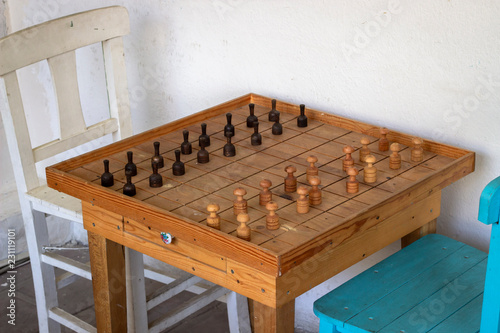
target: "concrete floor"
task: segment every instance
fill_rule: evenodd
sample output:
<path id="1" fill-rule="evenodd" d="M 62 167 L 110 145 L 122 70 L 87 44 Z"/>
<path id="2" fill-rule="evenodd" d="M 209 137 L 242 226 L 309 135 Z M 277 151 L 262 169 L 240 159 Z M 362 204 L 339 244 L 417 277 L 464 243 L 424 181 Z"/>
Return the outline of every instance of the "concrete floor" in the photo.
<path id="1" fill-rule="evenodd" d="M 7 294 L 9 288 L 6 283 L 7 273 L 0 275 L 0 332 L 21 333 L 38 332 L 38 327 L 33 282 L 30 263 L 17 268 L 15 297 L 16 303 L 16 326 L 8 325 L 7 309 L 9 298 Z M 226 304 L 221 302 L 215 301 L 172 327 L 164 331 L 169 333 L 198 332 L 208 332 L 219 333 L 229 332 Z M 90 323 L 95 326 L 95 317 L 91 282 L 82 278 L 76 282 L 59 290 L 59 307 Z M 151 310 L 147 316 L 150 321 L 154 320 L 170 309 L 174 308 L 195 294 L 185 291 L 172 299 L 159 305 Z M 80 260 L 86 260 L 84 251 L 69 251 L 63 254 Z M 151 291 L 162 285 L 158 282 L 146 280 L 146 289 Z M 69 329 L 63 327 L 62 332 L 74 332 Z"/>

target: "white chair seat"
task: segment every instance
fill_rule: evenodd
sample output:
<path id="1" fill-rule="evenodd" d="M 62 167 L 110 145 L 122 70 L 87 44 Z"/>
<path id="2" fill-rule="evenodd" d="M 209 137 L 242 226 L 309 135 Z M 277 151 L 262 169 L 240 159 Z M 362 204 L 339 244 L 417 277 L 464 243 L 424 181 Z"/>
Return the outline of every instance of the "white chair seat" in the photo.
<path id="1" fill-rule="evenodd" d="M 46 185 L 42 185 L 26 193 L 26 198 L 31 201 L 34 209 L 45 213 L 53 215 L 83 224 L 82 213 L 82 208 L 80 200 L 50 188 Z"/>

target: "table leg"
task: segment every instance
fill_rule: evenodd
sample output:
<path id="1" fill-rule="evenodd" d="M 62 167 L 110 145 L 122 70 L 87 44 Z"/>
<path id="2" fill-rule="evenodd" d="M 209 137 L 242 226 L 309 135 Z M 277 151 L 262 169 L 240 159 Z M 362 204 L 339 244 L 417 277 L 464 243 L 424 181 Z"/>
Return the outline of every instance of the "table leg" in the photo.
<path id="1" fill-rule="evenodd" d="M 254 333 L 294 333 L 295 301 L 296 300 L 292 300 L 281 307 L 276 309 L 255 301 L 253 301 L 253 323 Z"/>
<path id="2" fill-rule="evenodd" d="M 123 246 L 91 232 L 88 232 L 89 247 L 95 308 L 97 329 L 100 332 L 127 332 L 127 327 L 126 285 L 125 272 L 125 258 Z"/>
<path id="3" fill-rule="evenodd" d="M 436 225 L 437 219 L 435 219 L 412 232 L 402 238 L 401 239 L 401 247 L 403 248 L 407 246 L 426 235 L 433 233 L 436 233 Z"/>

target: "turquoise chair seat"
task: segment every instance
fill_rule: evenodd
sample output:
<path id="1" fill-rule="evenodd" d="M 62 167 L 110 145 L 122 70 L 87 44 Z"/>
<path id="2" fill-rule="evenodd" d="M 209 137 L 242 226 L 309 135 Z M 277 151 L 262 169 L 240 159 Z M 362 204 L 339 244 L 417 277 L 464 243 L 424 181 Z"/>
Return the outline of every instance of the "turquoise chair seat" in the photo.
<path id="1" fill-rule="evenodd" d="M 498 223 L 500 196 L 500 177 L 493 181 L 486 187 L 481 196 L 479 218 L 482 222 L 493 225 L 491 238 L 489 255 L 470 246 L 444 236 L 435 234 L 426 236 L 384 260 L 314 302 L 314 313 L 320 318 L 320 333 L 335 332 L 373 332 L 414 333 L 430 332 L 455 333 L 479 332 L 488 333 L 500 333 L 500 229 Z"/>

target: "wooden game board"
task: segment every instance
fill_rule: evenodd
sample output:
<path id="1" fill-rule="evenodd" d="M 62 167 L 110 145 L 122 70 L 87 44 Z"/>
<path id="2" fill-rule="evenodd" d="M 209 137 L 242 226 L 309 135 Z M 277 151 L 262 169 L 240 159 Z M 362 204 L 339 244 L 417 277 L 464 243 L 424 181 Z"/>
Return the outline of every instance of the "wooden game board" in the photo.
<path id="1" fill-rule="evenodd" d="M 252 93 L 105 147 L 47 168 L 48 185 L 82 200 L 85 227 L 92 236 L 91 241 L 97 236 L 130 247 L 242 294 L 255 300 L 255 316 L 261 319 L 262 331 L 289 331 L 293 324 L 293 306 L 295 297 L 403 236 L 407 244 L 431 229 L 440 211 L 441 189 L 473 171 L 475 153 L 424 139 L 424 160 L 418 163 L 412 162 L 409 155 L 412 136 L 392 131 L 387 135 L 390 142 L 400 142 L 402 161 L 401 170 L 390 170 L 388 158 L 391 152 L 378 152 L 379 127 L 306 108 L 309 123 L 307 128 L 297 128 L 298 106 L 278 101 L 277 108 L 281 113 L 283 136 L 272 136 L 267 114 L 271 107 L 271 99 Z M 310 155 L 317 156 L 323 199 L 322 205 L 312 207 L 308 214 L 297 214 L 294 201 L 298 195 L 284 193 L 284 168 L 292 163 L 297 169 L 298 182 L 305 184 L 306 158 Z M 233 189 L 243 186 L 247 191 L 252 241 L 248 242 L 236 237 L 237 222 L 232 209 Z M 269 232 L 265 226 L 265 207 L 258 204 L 259 182 L 264 178 L 272 181 L 273 200 L 278 203 L 281 229 Z M 378 179 L 374 184 L 363 183 L 363 164 L 359 164 L 358 151 L 362 135 L 370 138 L 370 148 L 377 159 Z M 355 194 L 346 193 L 346 175 L 342 168 L 342 147 L 350 144 L 357 150 L 353 155 L 359 170 L 360 190 Z M 186 165 L 186 175 L 173 177 L 171 167 L 174 160 L 174 150 L 180 148 L 184 128 L 189 130 L 194 153 L 180 157 Z M 158 140 L 166 166 L 160 170 L 165 184 L 160 188 L 149 188 L 153 142 Z M 124 168 L 129 150 L 134 151 L 134 159 L 139 171 L 133 180 L 138 194 L 130 198 L 120 193 L 125 181 Z M 196 157 L 201 122 L 206 122 L 211 139 L 209 164 L 197 164 Z M 232 112 L 236 133 L 232 141 L 236 147 L 236 157 L 224 157 L 221 150 L 226 142 L 222 131 L 226 121 L 225 112 Z M 252 146 L 249 139 L 253 129 L 245 127 L 249 103 L 255 103 L 255 114 L 259 117 L 262 146 Z M 221 231 L 206 227 L 207 205 L 212 202 L 220 205 Z M 115 182 L 112 188 L 100 187 L 103 159 L 109 159 Z M 171 245 L 163 244 L 160 232 L 169 232 L 175 237 Z"/>

